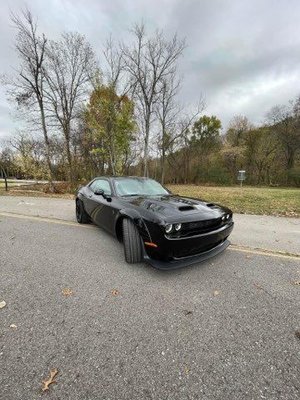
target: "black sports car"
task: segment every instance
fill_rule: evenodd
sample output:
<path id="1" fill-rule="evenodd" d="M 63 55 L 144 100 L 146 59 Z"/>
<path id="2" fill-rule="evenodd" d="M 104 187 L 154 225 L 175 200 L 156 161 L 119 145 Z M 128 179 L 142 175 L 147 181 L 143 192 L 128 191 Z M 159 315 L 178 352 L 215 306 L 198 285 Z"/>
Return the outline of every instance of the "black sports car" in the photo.
<path id="1" fill-rule="evenodd" d="M 203 261 L 222 252 L 229 244 L 228 237 L 233 229 L 232 212 L 227 208 L 197 199 L 182 197 L 173 194 L 153 179 L 134 177 L 97 177 L 87 185 L 79 189 L 76 196 L 76 215 L 78 223 L 86 223 L 92 221 L 112 234 L 124 243 L 125 260 L 129 263 L 135 263 L 145 261 L 160 269 L 168 269 L 180 267 Z"/>

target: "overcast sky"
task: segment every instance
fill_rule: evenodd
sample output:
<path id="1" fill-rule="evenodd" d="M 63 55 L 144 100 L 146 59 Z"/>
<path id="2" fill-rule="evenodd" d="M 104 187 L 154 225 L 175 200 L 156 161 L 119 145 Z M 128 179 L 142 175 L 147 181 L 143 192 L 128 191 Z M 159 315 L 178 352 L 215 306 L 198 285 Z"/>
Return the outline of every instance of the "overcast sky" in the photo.
<path id="1" fill-rule="evenodd" d="M 0 0 L 0 73 L 9 73 L 17 61 L 13 48 L 15 32 L 9 20 L 10 10 L 17 12 L 27 4 L 38 21 L 40 31 L 52 38 L 57 38 L 61 31 L 70 30 L 82 32 L 92 44 L 98 56 L 101 57 L 102 45 L 107 37 L 111 34 L 118 40 L 125 39 L 132 23 L 143 19 L 150 29 L 158 28 L 163 29 L 169 34 L 177 32 L 179 36 L 185 37 L 188 45 L 180 64 L 180 68 L 184 78 L 181 99 L 183 103 L 191 104 L 196 102 L 202 92 L 205 97 L 207 106 L 205 112 L 220 117 L 224 128 L 233 116 L 238 114 L 245 115 L 254 123 L 262 122 L 267 111 L 276 104 L 286 103 L 300 93 L 300 0 L 145 0 L 31 0 L 26 3 L 19 0 Z M 4 89 L 0 87 L 0 138 L 13 134 L 18 125 L 13 116 L 13 107 L 6 100 Z"/>

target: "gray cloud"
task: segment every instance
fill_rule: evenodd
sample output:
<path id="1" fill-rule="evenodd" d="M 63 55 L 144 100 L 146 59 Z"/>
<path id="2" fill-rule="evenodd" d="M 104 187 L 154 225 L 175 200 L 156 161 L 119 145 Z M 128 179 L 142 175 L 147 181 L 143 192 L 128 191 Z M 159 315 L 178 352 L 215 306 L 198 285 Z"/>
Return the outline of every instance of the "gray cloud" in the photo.
<path id="1" fill-rule="evenodd" d="M 300 4 L 299 0 L 263 0 L 184 0 L 138 0 L 90 0 L 86 1 L 76 0 L 30 0 L 30 7 L 34 15 L 38 17 L 40 30 L 55 39 L 62 30 L 76 30 L 85 34 L 101 59 L 101 47 L 108 35 L 112 34 L 118 40 L 125 40 L 129 35 L 128 29 L 132 23 L 143 19 L 151 29 L 160 28 L 170 35 L 177 31 L 179 35 L 186 38 L 188 46 L 180 63 L 180 71 L 184 77 L 181 100 L 189 104 L 196 102 L 201 93 L 205 95 L 207 106 L 206 112 L 216 114 L 225 126 L 234 114 L 244 114 L 256 123 L 263 121 L 265 113 L 275 104 L 286 102 L 300 93 L 300 29 L 299 24 Z M 9 21 L 9 10 L 18 11 L 25 4 L 19 0 L 12 0 L 0 3 L 0 72 L 8 72 L 17 62 L 13 48 L 14 30 Z M 0 88 L 0 137 L 10 134 L 17 125 L 13 122 L 11 105 L 6 102 L 3 88 Z"/>

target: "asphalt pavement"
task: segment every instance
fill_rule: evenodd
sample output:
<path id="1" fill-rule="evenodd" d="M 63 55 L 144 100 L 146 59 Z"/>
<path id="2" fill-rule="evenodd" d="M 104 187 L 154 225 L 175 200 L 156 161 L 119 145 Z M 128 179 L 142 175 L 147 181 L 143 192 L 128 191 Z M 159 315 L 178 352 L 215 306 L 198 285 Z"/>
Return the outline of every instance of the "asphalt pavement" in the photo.
<path id="1" fill-rule="evenodd" d="M 68 200 L 0 197 L 0 303 L 5 300 L 6 304 L 0 311 L 0 400 L 54 399 L 91 400 L 140 399 L 181 400 L 189 399 L 214 400 L 273 399 L 292 400 L 300 398 L 300 258 L 283 255 L 277 251 L 282 250 L 297 253 L 298 220 L 284 219 L 281 230 L 287 230 L 291 221 L 296 233 L 290 237 L 292 247 L 281 249 L 278 242 L 272 243 L 269 232 L 264 234 L 274 246 L 265 253 L 257 251 L 248 246 L 267 248 L 268 242 L 259 241 L 260 247 L 250 241 L 230 248 L 213 260 L 177 271 L 158 271 L 145 264 L 129 265 L 124 262 L 122 245 L 94 225 L 81 226 L 74 223 L 74 204 Z M 42 391 L 42 381 L 47 379 L 52 368 L 57 368 L 56 382 L 46 392 Z M 249 237 L 253 236 L 251 229 L 246 227 Z M 237 222 L 235 229 L 242 229 Z M 281 223 L 277 229 L 280 236 Z"/>

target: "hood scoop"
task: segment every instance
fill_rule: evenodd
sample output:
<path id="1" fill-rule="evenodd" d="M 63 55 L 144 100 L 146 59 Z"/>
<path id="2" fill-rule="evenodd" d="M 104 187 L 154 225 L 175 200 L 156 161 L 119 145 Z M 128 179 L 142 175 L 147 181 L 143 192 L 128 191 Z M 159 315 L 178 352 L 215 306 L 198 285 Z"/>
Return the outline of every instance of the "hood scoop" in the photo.
<path id="1" fill-rule="evenodd" d="M 212 209 L 219 209 L 219 206 L 213 203 L 207 203 L 206 206 Z"/>
<path id="2" fill-rule="evenodd" d="M 178 207 L 179 210 L 185 212 L 183 211 L 187 211 L 194 210 L 194 207 L 192 206 L 185 205 L 183 206 Z"/>

